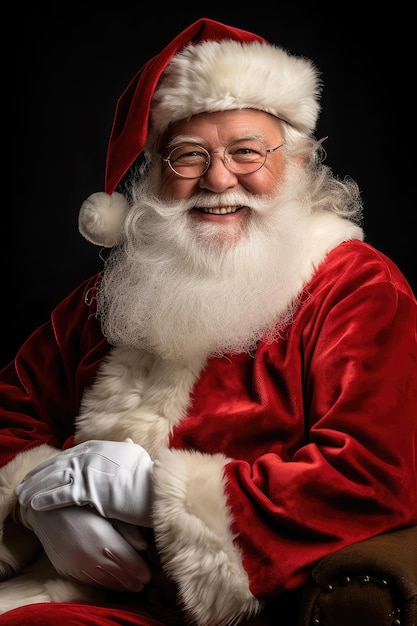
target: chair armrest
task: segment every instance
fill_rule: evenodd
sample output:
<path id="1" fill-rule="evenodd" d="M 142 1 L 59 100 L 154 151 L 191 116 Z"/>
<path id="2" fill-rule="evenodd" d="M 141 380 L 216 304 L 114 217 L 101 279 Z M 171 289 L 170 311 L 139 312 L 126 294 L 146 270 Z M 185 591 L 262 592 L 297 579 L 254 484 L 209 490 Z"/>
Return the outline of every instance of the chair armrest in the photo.
<path id="1" fill-rule="evenodd" d="M 417 626 L 417 526 L 389 532 L 348 546 L 325 557 L 314 567 L 310 580 L 303 591 L 299 615 L 299 626 Z"/>

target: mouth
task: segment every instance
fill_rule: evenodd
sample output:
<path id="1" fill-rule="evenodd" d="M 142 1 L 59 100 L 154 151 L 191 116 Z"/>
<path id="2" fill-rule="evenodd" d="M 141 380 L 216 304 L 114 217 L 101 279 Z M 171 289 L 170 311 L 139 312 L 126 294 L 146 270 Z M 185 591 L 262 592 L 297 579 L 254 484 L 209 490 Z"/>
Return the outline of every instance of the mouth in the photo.
<path id="1" fill-rule="evenodd" d="M 232 214 L 238 211 L 243 208 L 243 204 L 239 206 L 235 206 L 213 207 L 195 207 L 195 210 L 206 214 L 221 215 Z"/>

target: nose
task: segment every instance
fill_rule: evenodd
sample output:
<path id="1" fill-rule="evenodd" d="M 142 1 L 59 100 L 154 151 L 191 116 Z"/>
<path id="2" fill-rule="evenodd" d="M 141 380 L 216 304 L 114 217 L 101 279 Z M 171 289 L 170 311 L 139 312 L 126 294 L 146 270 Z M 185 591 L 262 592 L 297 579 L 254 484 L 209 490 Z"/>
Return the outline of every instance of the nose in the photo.
<path id="1" fill-rule="evenodd" d="M 220 193 L 237 185 L 238 183 L 238 176 L 229 170 L 227 168 L 224 161 L 223 154 L 219 153 L 211 153 L 211 161 L 208 170 L 200 177 L 199 182 L 200 188 L 207 189 L 213 192 Z"/>

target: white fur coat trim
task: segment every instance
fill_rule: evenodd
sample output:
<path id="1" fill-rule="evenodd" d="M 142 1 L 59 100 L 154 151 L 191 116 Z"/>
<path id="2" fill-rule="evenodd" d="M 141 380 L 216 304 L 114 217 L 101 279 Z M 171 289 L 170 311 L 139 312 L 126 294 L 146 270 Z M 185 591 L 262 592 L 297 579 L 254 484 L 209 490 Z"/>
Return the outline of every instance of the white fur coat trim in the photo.
<path id="1" fill-rule="evenodd" d="M 18 562 L 13 555 L 14 550 L 9 549 L 7 539 L 4 534 L 4 524 L 7 517 L 13 513 L 17 500 L 15 489 L 22 481 L 28 472 L 42 462 L 58 454 L 59 450 L 52 447 L 46 444 L 41 445 L 18 454 L 7 464 L 0 469 L 0 540 L 0 580 L 5 577 L 2 568 L 6 563 L 14 567 L 18 566 Z"/>
<path id="2" fill-rule="evenodd" d="M 45 554 L 41 553 L 40 557 L 24 569 L 22 573 L 0 584 L 0 615 L 8 611 L 23 605 L 34 604 L 43 602 L 80 601 L 105 601 L 105 590 L 73 582 L 69 579 L 61 577 L 56 571 Z"/>
<path id="3" fill-rule="evenodd" d="M 45 444 L 36 447 L 20 453 L 11 461 L 0 469 L 0 581 L 0 610 L 0 614 L 24 604 L 35 603 L 47 601 L 77 599 L 82 600 L 86 599 L 86 589 L 91 596 L 91 590 L 62 579 L 50 564 L 48 559 L 42 555 L 40 560 L 35 560 L 40 549 L 40 544 L 33 533 L 14 523 L 12 519 L 12 514 L 17 501 L 15 489 L 29 471 L 42 462 L 58 454 L 59 450 Z"/>
<path id="4" fill-rule="evenodd" d="M 250 593 L 248 577 L 242 565 L 241 556 L 231 531 L 231 517 L 227 504 L 225 492 L 224 466 L 231 460 L 221 454 L 209 455 L 194 451 L 169 449 L 162 451 L 156 463 L 154 477 L 155 498 L 154 505 L 154 525 L 158 550 L 167 573 L 176 581 L 186 613 L 200 626 L 224 626 L 236 623 L 244 617 L 255 615 L 263 605 Z"/>
<path id="5" fill-rule="evenodd" d="M 259 611 L 260 605 L 250 592 L 247 576 L 242 566 L 239 550 L 234 543 L 230 529 L 231 519 L 227 508 L 223 475 L 223 468 L 229 459 L 222 455 L 209 455 L 191 451 L 169 450 L 169 435 L 185 414 L 189 403 L 191 390 L 204 364 L 204 358 L 188 365 L 163 361 L 147 353 L 123 348 L 114 348 L 102 365 L 94 384 L 85 394 L 77 424 L 77 442 L 95 438 L 100 431 L 100 438 L 120 440 L 129 437 L 147 449 L 156 462 L 154 477 L 154 502 L 153 517 L 158 546 L 166 571 L 178 585 L 181 600 L 187 613 L 201 626 L 230 624 L 243 615 L 251 615 Z"/>
<path id="6" fill-rule="evenodd" d="M 157 451 L 168 446 L 170 434 L 186 413 L 190 399 L 190 392 L 204 364 L 204 359 L 185 365 L 162 360 L 146 352 L 125 348 L 113 348 L 99 369 L 94 385 L 84 393 L 80 414 L 77 419 L 76 436 L 76 443 L 97 438 L 111 440 L 122 440 L 128 437 L 145 448 L 152 457 Z"/>

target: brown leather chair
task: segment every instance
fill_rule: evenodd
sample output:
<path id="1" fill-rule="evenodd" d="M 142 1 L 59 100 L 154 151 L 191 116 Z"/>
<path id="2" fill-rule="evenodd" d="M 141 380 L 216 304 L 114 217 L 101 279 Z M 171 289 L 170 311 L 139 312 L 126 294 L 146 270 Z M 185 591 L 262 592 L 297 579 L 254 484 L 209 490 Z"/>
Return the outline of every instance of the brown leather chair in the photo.
<path id="1" fill-rule="evenodd" d="M 410 528 L 389 532 L 352 545 L 327 556 L 315 566 L 310 580 L 303 592 L 298 624 L 300 626 L 417 626 L 417 525 Z"/>

